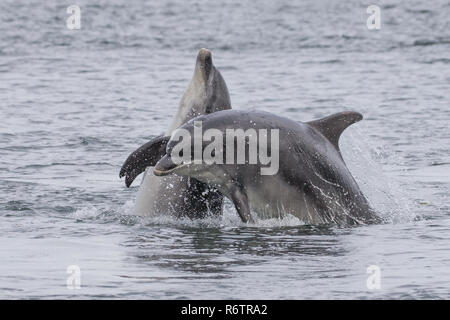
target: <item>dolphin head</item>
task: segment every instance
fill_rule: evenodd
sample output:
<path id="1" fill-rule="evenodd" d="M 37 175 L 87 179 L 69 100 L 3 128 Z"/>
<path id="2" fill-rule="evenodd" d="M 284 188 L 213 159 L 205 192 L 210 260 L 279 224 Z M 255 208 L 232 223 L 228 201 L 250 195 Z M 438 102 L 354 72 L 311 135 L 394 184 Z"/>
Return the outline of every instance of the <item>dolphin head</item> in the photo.
<path id="1" fill-rule="evenodd" d="M 170 139 L 167 144 L 165 154 L 156 164 L 153 169 L 155 176 L 163 176 L 171 174 L 181 174 L 180 169 L 187 166 L 192 164 L 185 158 L 183 158 L 185 149 L 181 149 L 177 154 L 174 154 L 177 150 L 178 147 L 182 147 L 183 144 L 190 148 L 191 143 L 190 138 L 185 133 L 183 140 L 177 139 L 179 131 L 180 133 L 182 129 L 176 129 L 173 133 Z"/>
<path id="2" fill-rule="evenodd" d="M 154 175 L 159 176 L 165 176 L 174 174 L 176 175 L 194 178 L 205 183 L 207 183 L 213 186 L 217 186 L 223 183 L 223 177 L 218 173 L 223 171 L 218 165 L 201 163 L 197 164 L 192 161 L 185 161 L 179 162 L 175 161 L 170 153 L 166 153 L 158 162 L 153 169 Z"/>
<path id="3" fill-rule="evenodd" d="M 157 176 L 165 176 L 176 172 L 176 170 L 181 168 L 184 164 L 178 164 L 174 163 L 172 159 L 170 154 L 166 154 L 156 165 L 153 170 L 154 170 L 154 174 Z"/>
<path id="4" fill-rule="evenodd" d="M 174 131 L 166 146 L 166 151 L 164 156 L 154 166 L 153 171 L 156 176 L 164 176 L 173 174 L 195 178 L 203 182 L 214 184 L 217 180 L 216 174 L 221 171 L 220 166 L 211 161 L 209 163 L 206 155 L 205 157 L 205 149 L 210 141 L 197 140 L 199 136 L 196 136 L 195 130 L 198 129 L 198 125 L 206 116 L 202 115 L 188 122 L 184 125 Z M 214 150 L 211 154 L 215 155 Z"/>
<path id="5" fill-rule="evenodd" d="M 212 78 L 214 73 L 216 69 L 215 68 L 212 61 L 212 52 L 207 49 L 203 48 L 198 51 L 196 66 L 195 71 L 194 77 L 198 73 L 202 79 L 205 85 L 207 85 L 211 76 Z"/>
<path id="6" fill-rule="evenodd" d="M 178 111 L 167 133 L 168 134 L 191 119 L 197 116 L 231 108 L 230 96 L 225 82 L 219 71 L 215 67 L 212 60 L 212 52 L 203 48 L 198 51 L 194 73 L 186 91 L 183 96 L 180 102 Z"/>
<path id="7" fill-rule="evenodd" d="M 201 176 L 201 172 L 205 171 L 207 167 L 204 163 L 197 164 L 192 161 L 188 160 L 175 160 L 175 156 L 174 158 L 173 155 L 169 150 L 157 163 L 153 169 L 153 173 L 157 176 L 164 176 L 173 174 L 181 176 L 185 176 L 189 177 L 198 178 Z"/>

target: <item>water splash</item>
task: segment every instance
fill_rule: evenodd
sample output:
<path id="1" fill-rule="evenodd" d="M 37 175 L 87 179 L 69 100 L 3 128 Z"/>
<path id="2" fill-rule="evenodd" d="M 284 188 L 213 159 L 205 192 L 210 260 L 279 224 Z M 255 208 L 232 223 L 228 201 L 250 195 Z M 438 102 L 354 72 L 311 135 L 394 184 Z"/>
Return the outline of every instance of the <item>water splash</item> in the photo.
<path id="1" fill-rule="evenodd" d="M 345 138 L 341 139 L 341 150 L 345 161 L 349 169 L 363 192 L 366 196 L 373 207 L 382 218 L 387 221 L 392 223 L 411 222 L 419 216 L 411 210 L 412 203 L 412 199 L 402 192 L 402 187 L 400 181 L 394 176 L 383 169 L 382 162 L 386 156 L 380 152 L 381 148 L 377 148 L 372 140 L 357 128 L 351 128 L 351 130 L 347 130 L 345 134 Z"/>

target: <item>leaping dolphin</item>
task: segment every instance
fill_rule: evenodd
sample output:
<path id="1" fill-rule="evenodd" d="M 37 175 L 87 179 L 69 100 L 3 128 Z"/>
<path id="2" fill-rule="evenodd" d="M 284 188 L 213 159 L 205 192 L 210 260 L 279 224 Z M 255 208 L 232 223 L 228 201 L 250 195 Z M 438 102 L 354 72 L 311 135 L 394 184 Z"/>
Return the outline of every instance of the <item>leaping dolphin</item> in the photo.
<path id="1" fill-rule="evenodd" d="M 171 138 L 167 144 L 164 156 L 159 160 L 154 168 L 154 173 L 159 176 L 176 175 L 194 178 L 215 187 L 233 202 L 239 215 L 244 222 L 254 221 L 251 212 L 256 212 L 260 218 L 282 217 L 286 214 L 291 214 L 310 224 L 334 223 L 340 225 L 350 225 L 372 223 L 380 220 L 359 188 L 342 158 L 338 143 L 341 133 L 350 125 L 362 119 L 362 115 L 356 112 L 341 112 L 319 120 L 303 123 L 265 112 L 249 112 L 233 110 L 227 110 L 194 118 L 178 129 L 195 136 L 200 124 L 203 133 L 211 129 L 217 139 L 224 143 L 217 145 L 202 141 L 200 147 L 204 155 L 207 150 L 221 161 L 214 162 L 192 161 L 192 154 L 187 160 L 175 161 L 172 152 L 180 149 L 180 144 L 186 139 Z M 268 139 L 259 141 L 254 156 L 260 156 L 265 142 L 272 157 L 278 155 L 277 170 L 271 174 L 261 174 L 264 167 L 262 162 L 250 163 L 248 158 L 252 153 L 249 142 L 260 132 L 270 131 L 278 132 L 279 141 Z M 226 157 L 231 149 L 234 162 L 238 152 L 236 139 L 228 139 L 228 130 L 244 130 L 245 146 L 244 151 L 247 157 L 244 163 L 230 163 Z M 194 139 L 188 139 L 188 151 L 195 150 Z"/>
<path id="2" fill-rule="evenodd" d="M 138 191 L 135 210 L 138 215 L 150 215 L 169 214 L 177 216 L 202 217 L 209 213 L 214 214 L 221 214 L 223 205 L 223 195 L 216 189 L 194 178 L 177 176 L 159 177 L 155 176 L 152 171 L 147 168 L 155 165 L 163 154 L 169 139 L 163 136 L 154 139 L 140 147 L 129 156 L 121 168 L 120 177 L 126 176 L 125 183 L 128 188 L 139 174 L 145 171 L 145 175 Z M 193 77 L 179 104 L 178 111 L 166 133 L 167 137 L 177 128 L 189 120 L 197 116 L 231 108 L 230 98 L 227 86 L 221 74 L 213 64 L 211 51 L 202 48 L 198 53 Z"/>

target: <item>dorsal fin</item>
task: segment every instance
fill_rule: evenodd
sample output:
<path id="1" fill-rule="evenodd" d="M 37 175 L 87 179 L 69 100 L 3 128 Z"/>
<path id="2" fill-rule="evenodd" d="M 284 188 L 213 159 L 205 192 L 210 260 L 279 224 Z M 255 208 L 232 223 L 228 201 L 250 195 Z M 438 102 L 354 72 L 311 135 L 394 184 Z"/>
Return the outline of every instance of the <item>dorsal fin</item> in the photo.
<path id="1" fill-rule="evenodd" d="M 338 143 L 340 136 L 345 129 L 352 124 L 359 121 L 363 119 L 363 116 L 357 112 L 347 111 L 334 114 L 324 118 L 313 121 L 307 122 L 307 124 L 313 127 L 328 139 L 336 148 L 340 152 Z"/>

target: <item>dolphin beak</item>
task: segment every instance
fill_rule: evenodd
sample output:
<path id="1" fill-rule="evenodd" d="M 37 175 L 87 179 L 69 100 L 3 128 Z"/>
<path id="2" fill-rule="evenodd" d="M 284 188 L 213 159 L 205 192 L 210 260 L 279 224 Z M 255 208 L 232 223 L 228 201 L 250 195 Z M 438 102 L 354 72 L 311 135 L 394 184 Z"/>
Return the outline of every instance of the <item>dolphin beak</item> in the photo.
<path id="1" fill-rule="evenodd" d="M 182 166 L 182 164 L 175 164 L 171 159 L 170 155 L 165 155 L 164 157 L 159 160 L 153 169 L 154 174 L 157 176 L 163 176 L 167 175 L 171 173 L 176 169 Z"/>
<path id="2" fill-rule="evenodd" d="M 206 82 L 208 80 L 212 70 L 213 65 L 212 60 L 212 54 L 209 50 L 202 48 L 201 50 L 200 48 L 197 58 L 197 64 L 200 68 L 200 69 L 204 76 Z"/>

